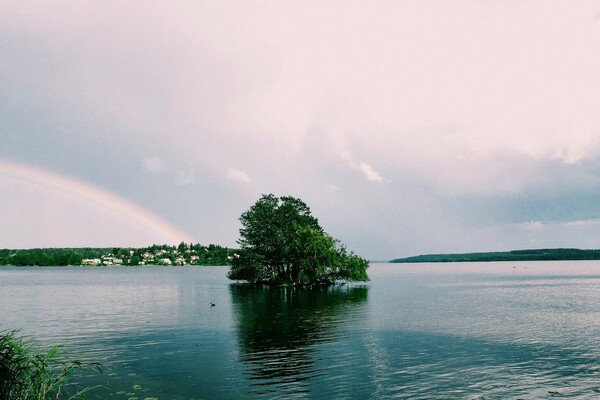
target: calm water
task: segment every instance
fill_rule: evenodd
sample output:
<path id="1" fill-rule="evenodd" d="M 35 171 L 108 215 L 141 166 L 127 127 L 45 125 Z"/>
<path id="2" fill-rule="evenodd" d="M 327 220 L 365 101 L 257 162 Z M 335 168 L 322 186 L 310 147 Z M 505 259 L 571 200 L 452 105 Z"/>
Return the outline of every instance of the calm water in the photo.
<path id="1" fill-rule="evenodd" d="M 0 268 L 0 330 L 21 328 L 23 334 L 33 335 L 44 344 L 66 343 L 69 353 L 102 362 L 105 372 L 80 378 L 87 385 L 101 385 L 91 398 L 225 399 L 251 398 L 409 398 L 413 399 L 486 398 L 600 398 L 600 262 L 530 262 L 526 263 L 406 264 L 375 264 L 370 269 L 371 282 L 365 285 L 348 285 L 327 289 L 259 289 L 233 285 L 225 278 L 227 268 L 158 268 Z"/>

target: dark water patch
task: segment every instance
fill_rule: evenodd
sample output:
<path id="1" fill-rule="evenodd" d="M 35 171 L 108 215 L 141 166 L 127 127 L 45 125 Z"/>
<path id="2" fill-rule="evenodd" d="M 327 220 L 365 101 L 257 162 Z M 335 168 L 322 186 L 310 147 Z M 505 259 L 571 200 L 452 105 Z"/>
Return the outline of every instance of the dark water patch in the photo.
<path id="1" fill-rule="evenodd" d="M 278 392 L 297 395 L 310 393 L 308 381 L 323 376 L 325 372 L 314 367 L 323 346 L 340 339 L 347 328 L 348 319 L 364 318 L 367 309 L 364 305 L 368 297 L 368 288 L 364 286 L 336 286 L 309 288 L 300 288 L 288 287 L 278 288 L 263 286 L 231 285 L 230 290 L 237 323 L 237 335 L 241 361 L 248 365 L 247 377 L 252 381 L 252 393 L 259 395 L 266 395 Z"/>
<path id="2" fill-rule="evenodd" d="M 581 397 L 597 395 L 600 359 L 585 353 L 580 349 L 566 349 L 558 346 L 538 345 L 523 345 L 482 340 L 457 336 L 433 334 L 425 332 L 406 332 L 386 331 L 373 335 L 365 345 L 369 349 L 362 363 L 369 366 L 369 375 L 373 390 L 381 397 L 436 398 L 483 396 L 498 398 L 538 398 L 543 391 L 556 391 L 566 396 Z"/>
<path id="3" fill-rule="evenodd" d="M 189 328 L 185 329 L 169 329 L 128 334 L 108 340 L 106 352 L 108 356 L 105 360 L 107 372 L 103 378 L 102 387 L 94 392 L 95 398 L 102 398 L 123 391 L 130 392 L 134 384 L 143 387 L 144 397 L 154 396 L 160 398 L 187 399 L 194 396 L 208 398 L 237 398 L 240 392 L 240 388 L 230 385 L 231 378 L 241 373 L 236 366 L 236 351 L 234 338 L 226 332 Z M 97 381 L 98 377 L 88 376 L 88 381 Z"/>

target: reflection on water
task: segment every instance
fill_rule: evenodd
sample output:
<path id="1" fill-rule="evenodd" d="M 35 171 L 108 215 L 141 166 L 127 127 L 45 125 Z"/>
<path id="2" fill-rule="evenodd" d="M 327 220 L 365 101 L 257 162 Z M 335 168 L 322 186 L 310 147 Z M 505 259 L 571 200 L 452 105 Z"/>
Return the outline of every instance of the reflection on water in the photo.
<path id="1" fill-rule="evenodd" d="M 83 377 L 81 381 L 90 386 L 101 385 L 89 399 L 158 398 L 162 400 L 265 398 L 408 398 L 413 399 L 550 398 L 600 399 L 600 262 L 558 263 L 502 263 L 434 265 L 373 265 L 370 270 L 371 281 L 365 286 L 340 286 L 325 288 L 274 288 L 232 285 L 226 277 L 227 268 L 0 268 L 0 329 L 22 328 L 22 333 L 38 338 L 44 344 L 65 343 L 68 350 L 104 364 L 105 375 Z"/>
<path id="2" fill-rule="evenodd" d="M 323 375 L 324 371 L 315 366 L 317 358 L 323 358 L 319 345 L 341 339 L 348 329 L 349 321 L 357 322 L 365 317 L 368 288 L 364 286 L 339 286 L 308 288 L 276 287 L 245 285 L 229 285 L 235 317 L 237 321 L 237 334 L 240 351 L 240 359 L 249 366 L 247 374 L 253 381 L 252 386 L 256 394 L 280 391 L 291 394 L 309 393 L 309 387 L 304 382 L 315 376 Z"/>

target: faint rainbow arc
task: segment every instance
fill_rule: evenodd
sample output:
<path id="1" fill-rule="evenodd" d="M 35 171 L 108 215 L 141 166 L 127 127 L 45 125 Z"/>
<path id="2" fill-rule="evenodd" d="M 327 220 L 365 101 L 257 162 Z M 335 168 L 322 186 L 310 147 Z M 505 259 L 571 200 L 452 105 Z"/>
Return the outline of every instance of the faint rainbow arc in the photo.
<path id="1" fill-rule="evenodd" d="M 183 241 L 189 244 L 193 241 L 190 236 L 165 220 L 140 206 L 115 194 L 75 179 L 35 167 L 6 161 L 0 159 L 0 176 L 27 185 L 59 193 L 91 204 L 99 208 L 114 212 L 158 234 L 163 238 L 173 244 Z"/>

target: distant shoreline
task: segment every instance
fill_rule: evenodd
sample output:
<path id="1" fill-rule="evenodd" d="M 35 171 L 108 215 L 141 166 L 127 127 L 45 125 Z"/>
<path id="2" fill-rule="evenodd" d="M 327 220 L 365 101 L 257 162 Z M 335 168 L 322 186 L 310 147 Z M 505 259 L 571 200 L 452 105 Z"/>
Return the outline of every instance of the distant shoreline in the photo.
<path id="1" fill-rule="evenodd" d="M 154 244 L 148 247 L 136 248 L 131 247 L 93 248 L 45 248 L 23 249 L 0 249 L 0 265 L 11 266 L 145 266 L 204 266 L 229 265 L 232 258 L 237 250 L 212 244 L 206 246 L 199 244 L 188 244 L 182 242 L 176 246 Z"/>
<path id="2" fill-rule="evenodd" d="M 91 269 L 98 268 L 163 268 L 161 267 L 170 268 L 178 267 L 193 268 L 198 267 L 202 268 L 207 267 L 229 267 L 229 264 L 196 264 L 174 265 L 155 264 L 135 265 L 127 265 L 123 264 L 113 265 L 89 265 L 77 264 L 55 265 L 23 265 L 1 264 L 0 269 L 5 268 L 20 268 L 25 267 L 48 268 L 56 268 L 60 267 L 73 268 L 87 268 Z"/>
<path id="3" fill-rule="evenodd" d="M 568 248 L 559 248 L 557 249 L 545 249 L 515 250 L 503 252 L 487 252 L 473 253 L 451 254 L 432 254 L 401 258 L 390 260 L 389 263 L 440 263 L 463 262 L 488 262 L 511 261 L 566 261 L 589 260 L 600 260 L 600 250 L 587 250 Z"/>

